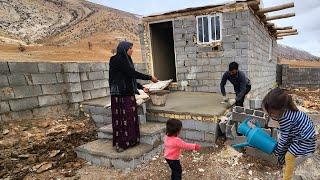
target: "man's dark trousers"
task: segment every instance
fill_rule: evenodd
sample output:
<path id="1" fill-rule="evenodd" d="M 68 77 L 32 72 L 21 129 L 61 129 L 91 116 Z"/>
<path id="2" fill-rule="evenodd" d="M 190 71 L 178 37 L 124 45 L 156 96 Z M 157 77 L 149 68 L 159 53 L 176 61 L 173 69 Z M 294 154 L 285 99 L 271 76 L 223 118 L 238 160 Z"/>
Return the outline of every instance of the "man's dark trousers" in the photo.
<path id="1" fill-rule="evenodd" d="M 249 93 L 251 89 L 251 85 L 247 85 L 246 87 L 246 91 L 244 96 L 240 99 L 237 101 L 236 101 L 235 105 L 238 106 L 239 106 L 243 107 L 244 99 L 245 101 L 245 96 Z M 237 93 L 236 95 L 238 95 Z"/>

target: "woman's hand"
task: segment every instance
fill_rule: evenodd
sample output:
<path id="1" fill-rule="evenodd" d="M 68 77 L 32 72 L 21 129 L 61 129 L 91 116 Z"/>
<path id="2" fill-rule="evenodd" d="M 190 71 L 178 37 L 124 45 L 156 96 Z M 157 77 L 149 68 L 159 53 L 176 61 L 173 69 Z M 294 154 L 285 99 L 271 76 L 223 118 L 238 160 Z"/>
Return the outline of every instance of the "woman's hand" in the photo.
<path id="1" fill-rule="evenodd" d="M 149 92 L 149 89 L 144 87 L 143 90 L 146 94 L 147 93 Z"/>
<path id="2" fill-rule="evenodd" d="M 158 79 L 154 76 L 153 75 L 151 81 L 154 83 L 158 82 Z"/>

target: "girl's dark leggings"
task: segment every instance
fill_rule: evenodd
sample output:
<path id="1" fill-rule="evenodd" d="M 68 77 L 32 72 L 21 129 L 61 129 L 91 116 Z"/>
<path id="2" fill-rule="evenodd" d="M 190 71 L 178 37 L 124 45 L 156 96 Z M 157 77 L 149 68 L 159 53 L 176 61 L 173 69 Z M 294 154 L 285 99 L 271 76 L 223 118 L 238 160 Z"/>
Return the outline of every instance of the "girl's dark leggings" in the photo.
<path id="1" fill-rule="evenodd" d="M 171 168 L 172 173 L 171 174 L 171 180 L 181 180 L 182 178 L 182 166 L 181 168 L 180 160 L 172 160 L 166 159 L 167 163 L 168 163 L 170 168 Z"/>

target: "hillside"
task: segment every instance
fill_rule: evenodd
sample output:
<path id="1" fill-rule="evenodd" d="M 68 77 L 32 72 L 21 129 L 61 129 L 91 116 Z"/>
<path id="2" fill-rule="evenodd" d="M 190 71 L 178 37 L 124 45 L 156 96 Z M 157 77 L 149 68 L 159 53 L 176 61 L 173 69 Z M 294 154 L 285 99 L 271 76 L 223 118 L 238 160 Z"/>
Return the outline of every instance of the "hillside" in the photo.
<path id="1" fill-rule="evenodd" d="M 9 0 L 5 1 L 0 1 L 0 58 L 3 60 L 41 60 L 56 61 L 61 60 L 65 61 L 84 60 L 99 60 L 103 61 L 107 59 L 112 55 L 111 51 L 115 48 L 119 40 L 127 39 L 135 43 L 135 47 L 134 60 L 140 61 L 141 57 L 137 26 L 139 19 L 136 15 L 122 11 L 102 6 L 82 0 Z"/>
<path id="2" fill-rule="evenodd" d="M 311 54 L 308 52 L 292 47 L 291 47 L 284 45 L 279 44 L 278 49 L 278 55 L 280 59 L 297 60 L 303 60 L 316 61 L 320 61 L 320 57 L 315 56 Z"/>

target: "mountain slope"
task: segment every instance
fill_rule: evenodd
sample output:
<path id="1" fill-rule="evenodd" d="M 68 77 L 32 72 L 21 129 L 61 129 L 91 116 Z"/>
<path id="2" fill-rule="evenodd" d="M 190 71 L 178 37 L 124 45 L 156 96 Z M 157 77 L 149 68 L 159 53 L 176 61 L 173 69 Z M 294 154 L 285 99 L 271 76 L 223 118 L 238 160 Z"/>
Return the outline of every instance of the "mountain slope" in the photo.
<path id="1" fill-rule="evenodd" d="M 3 59 L 8 59 L 35 60 L 39 59 L 58 60 L 103 60 L 107 59 L 112 55 L 111 51 L 116 45 L 119 40 L 126 39 L 134 42 L 137 46 L 134 56 L 138 61 L 142 58 L 139 54 L 139 43 L 137 25 L 140 19 L 133 14 L 91 3 L 83 0 L 8 0 L 6 1 L 0 1 L 0 44 L 2 51 L 0 57 Z M 26 45 L 24 54 L 19 52 L 17 47 L 21 45 Z M 17 56 L 12 57 L 16 52 Z M 25 55 L 27 51 L 29 55 Z"/>
<path id="2" fill-rule="evenodd" d="M 284 45 L 279 44 L 278 47 L 278 55 L 280 59 L 295 60 L 301 60 L 316 61 L 320 61 L 320 57 L 315 56 L 311 54 L 308 52 L 292 47 Z"/>

